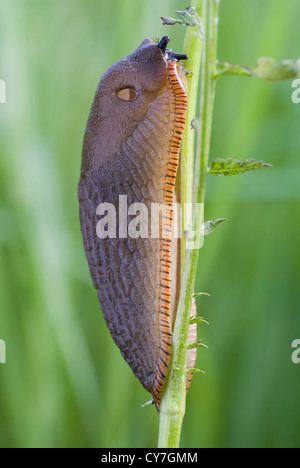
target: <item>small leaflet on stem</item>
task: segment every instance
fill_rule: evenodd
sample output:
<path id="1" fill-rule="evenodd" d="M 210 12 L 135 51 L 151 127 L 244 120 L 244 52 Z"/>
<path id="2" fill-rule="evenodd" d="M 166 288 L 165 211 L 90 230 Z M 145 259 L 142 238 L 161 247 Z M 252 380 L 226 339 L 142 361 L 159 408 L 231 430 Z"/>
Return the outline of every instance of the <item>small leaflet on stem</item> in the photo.
<path id="1" fill-rule="evenodd" d="M 221 224 L 227 220 L 226 218 L 219 218 L 217 219 L 205 222 L 202 227 L 202 234 L 205 236 L 211 235 L 213 231 Z"/>
<path id="2" fill-rule="evenodd" d="M 188 349 L 201 348 L 208 349 L 208 346 L 203 343 L 202 340 L 197 340 L 197 341 L 188 345 L 187 348 Z"/>
<path id="3" fill-rule="evenodd" d="M 196 27 L 198 31 L 198 35 L 202 40 L 204 33 L 203 24 L 195 8 L 196 7 L 190 7 L 182 11 L 180 10 L 174 10 L 178 18 L 166 17 L 162 16 L 163 25 L 171 25 L 179 24 L 185 26 L 192 27 Z"/>
<path id="4" fill-rule="evenodd" d="M 209 325 L 209 321 L 208 323 L 203 317 L 191 317 L 189 323 L 190 325 L 198 323 Z"/>
<path id="5" fill-rule="evenodd" d="M 187 370 L 187 373 L 193 373 L 191 374 L 197 373 L 206 374 L 206 372 L 200 369 L 196 368 L 191 368 Z"/>
<path id="6" fill-rule="evenodd" d="M 210 297 L 210 294 L 205 292 L 197 292 L 199 293 L 195 293 L 193 296 L 193 298 L 196 298 L 200 296 L 206 296 Z"/>
<path id="7" fill-rule="evenodd" d="M 215 78 L 227 75 L 235 75 L 260 78 L 265 81 L 273 82 L 296 78 L 300 77 L 300 59 L 294 60 L 284 60 L 277 63 L 273 58 L 267 57 L 262 57 L 257 62 L 256 67 L 249 67 L 242 65 L 235 65 L 224 62 L 218 62 L 217 67 L 217 72 Z"/>
<path id="8" fill-rule="evenodd" d="M 264 168 L 271 167 L 273 166 L 263 161 L 257 161 L 253 159 L 242 161 L 230 158 L 231 159 L 216 159 L 212 162 L 211 166 L 208 170 L 208 173 L 218 176 L 226 176 L 237 175 L 254 170 Z"/>

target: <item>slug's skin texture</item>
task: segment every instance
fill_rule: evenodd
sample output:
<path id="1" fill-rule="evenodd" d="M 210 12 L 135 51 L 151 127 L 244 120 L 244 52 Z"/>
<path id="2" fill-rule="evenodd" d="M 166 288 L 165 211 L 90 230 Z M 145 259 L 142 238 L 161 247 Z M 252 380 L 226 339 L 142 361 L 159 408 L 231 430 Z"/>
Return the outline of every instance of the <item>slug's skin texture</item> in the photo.
<path id="1" fill-rule="evenodd" d="M 187 97 L 184 85 L 184 76 L 174 54 L 161 48 L 147 38 L 136 51 L 118 62 L 105 72 L 98 86 L 88 121 L 84 140 L 81 175 L 79 186 L 80 220 L 85 250 L 94 286 L 97 290 L 101 307 L 112 336 L 124 357 L 142 384 L 152 395 L 157 408 L 159 407 L 170 362 L 172 342 L 172 331 L 178 297 L 178 283 L 177 278 L 180 268 L 178 261 L 178 240 L 167 235 L 172 228 L 174 214 L 171 206 L 175 199 L 175 182 L 187 104 Z M 148 238 L 119 238 L 119 195 L 126 195 L 128 207 L 134 203 L 143 203 L 148 209 L 149 229 Z M 100 239 L 95 230 L 100 217 L 95 212 L 101 203 L 110 203 L 115 206 L 117 217 L 117 238 Z M 167 216 L 163 218 L 159 238 L 151 238 L 150 226 L 151 216 L 151 207 L 153 203 L 165 204 Z M 129 101 L 118 98 L 122 89 L 132 90 L 135 99 Z"/>

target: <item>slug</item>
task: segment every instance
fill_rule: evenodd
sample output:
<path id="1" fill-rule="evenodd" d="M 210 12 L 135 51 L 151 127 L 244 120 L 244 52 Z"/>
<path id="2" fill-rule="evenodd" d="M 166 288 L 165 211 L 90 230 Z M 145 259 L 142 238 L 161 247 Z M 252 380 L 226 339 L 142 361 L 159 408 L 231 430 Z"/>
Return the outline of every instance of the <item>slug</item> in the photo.
<path id="1" fill-rule="evenodd" d="M 172 346 L 172 334 L 180 285 L 180 240 L 171 235 L 174 225 L 175 184 L 180 153 L 180 147 L 186 118 L 187 104 L 186 78 L 179 61 L 188 58 L 167 48 L 169 39 L 166 35 L 158 44 L 147 38 L 133 53 L 119 61 L 105 72 L 99 83 L 89 116 L 83 143 L 81 174 L 79 186 L 80 220 L 85 250 L 94 286 L 98 292 L 98 296 L 105 320 L 113 338 L 125 359 L 146 390 L 150 392 L 158 411 L 169 369 Z M 152 222 L 151 208 L 155 205 L 165 206 L 165 211 L 160 215 L 159 236 L 153 236 L 149 230 L 142 230 L 134 236 L 129 236 L 120 219 L 130 224 L 132 212 L 130 207 L 142 204 L 146 210 L 146 221 Z M 113 206 L 116 221 L 115 236 L 100 237 L 96 232 L 99 221 L 99 205 L 104 207 L 102 214 L 108 213 L 109 206 Z M 188 350 L 187 366 L 192 369 L 196 356 L 196 349 Z M 196 325 L 191 325 L 191 340 L 196 341 Z M 186 378 L 188 388 L 192 373 Z M 124 202 L 120 206 L 120 195 Z M 194 303 L 192 314 L 196 314 Z"/>

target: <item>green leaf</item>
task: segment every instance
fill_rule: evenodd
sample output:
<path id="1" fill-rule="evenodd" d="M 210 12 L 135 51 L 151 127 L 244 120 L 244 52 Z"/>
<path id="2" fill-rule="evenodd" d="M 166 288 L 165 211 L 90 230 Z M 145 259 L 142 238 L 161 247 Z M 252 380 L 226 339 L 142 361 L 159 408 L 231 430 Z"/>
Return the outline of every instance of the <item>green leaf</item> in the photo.
<path id="1" fill-rule="evenodd" d="M 225 221 L 228 220 L 225 218 L 219 218 L 217 219 L 205 222 L 202 226 L 202 232 L 204 236 L 210 235 L 217 227 Z"/>
<path id="2" fill-rule="evenodd" d="M 211 167 L 207 170 L 210 174 L 218 176 L 228 176 L 241 174 L 246 172 L 268 167 L 272 167 L 273 166 L 262 161 L 257 161 L 253 159 L 242 161 L 231 159 L 215 159 L 212 163 Z"/>
<path id="3" fill-rule="evenodd" d="M 266 81 L 279 81 L 296 78 L 300 76 L 300 59 L 296 60 L 284 60 L 278 64 L 274 59 L 268 57 L 264 57 L 259 59 L 256 66 L 253 70 L 255 76 Z"/>
<path id="4" fill-rule="evenodd" d="M 172 18 L 170 17 L 166 17 L 162 16 L 163 25 L 173 25 L 178 24 L 191 27 L 196 27 L 198 30 L 198 34 L 201 39 L 203 38 L 203 25 L 201 19 L 196 11 L 195 7 L 190 7 L 182 11 L 180 10 L 174 10 L 179 19 Z"/>
<path id="5" fill-rule="evenodd" d="M 226 62 L 218 62 L 217 67 L 217 72 L 215 78 L 226 75 L 237 75 L 258 78 L 266 81 L 273 82 L 297 78 L 300 76 L 300 59 L 296 60 L 284 60 L 278 63 L 273 58 L 265 57 L 261 57 L 257 62 L 256 66 L 251 68 L 243 65 L 233 65 Z"/>
<path id="6" fill-rule="evenodd" d="M 191 317 L 189 323 L 190 325 L 194 324 L 198 323 L 196 324 L 200 323 L 204 324 L 209 325 L 209 321 L 208 323 L 203 317 Z"/>
<path id="7" fill-rule="evenodd" d="M 201 348 L 208 349 L 208 345 L 207 347 L 203 342 L 202 344 L 202 340 L 197 340 L 197 341 L 188 345 L 187 348 L 188 349 Z"/>
<path id="8" fill-rule="evenodd" d="M 195 293 L 193 296 L 193 298 L 196 298 L 200 296 L 206 296 L 210 297 L 210 294 L 205 292 L 198 292 L 200 293 Z"/>
<path id="9" fill-rule="evenodd" d="M 230 64 L 227 62 L 223 62 L 217 61 L 217 63 L 215 79 L 221 77 L 221 76 L 232 75 L 251 77 L 254 77 L 253 70 L 249 67 L 242 65 L 236 65 Z"/>
<path id="10" fill-rule="evenodd" d="M 172 18 L 170 17 L 161 16 L 162 22 L 163 20 L 163 25 L 172 25 L 170 26 L 177 24 L 183 24 L 181 20 Z"/>
<path id="11" fill-rule="evenodd" d="M 206 374 L 205 371 L 195 368 L 191 368 L 187 370 L 187 373 L 193 373 L 191 374 L 198 373 Z"/>

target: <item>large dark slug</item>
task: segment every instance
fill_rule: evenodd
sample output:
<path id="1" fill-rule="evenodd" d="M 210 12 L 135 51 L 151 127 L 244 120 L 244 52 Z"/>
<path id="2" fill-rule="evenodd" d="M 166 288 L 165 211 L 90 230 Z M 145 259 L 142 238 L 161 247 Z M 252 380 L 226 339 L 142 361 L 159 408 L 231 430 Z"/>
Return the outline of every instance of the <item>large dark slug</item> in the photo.
<path id="1" fill-rule="evenodd" d="M 147 38 L 137 50 L 108 69 L 100 80 L 87 124 L 83 147 L 81 175 L 79 186 L 80 218 L 85 250 L 91 274 L 108 327 L 122 354 L 142 384 L 152 395 L 157 408 L 159 407 L 169 367 L 172 347 L 172 332 L 178 298 L 179 252 L 179 241 L 171 236 L 174 220 L 175 184 L 187 107 L 187 99 L 184 74 L 178 61 L 188 57 L 167 50 L 168 38 L 164 37 L 158 45 Z M 150 227 L 152 203 L 164 204 L 165 208 L 162 217 L 158 238 L 153 238 L 150 231 L 135 238 L 127 236 L 120 224 L 120 218 L 133 203 L 143 203 L 148 210 L 148 219 Z M 117 215 L 116 238 L 99 238 L 97 234 L 98 214 L 97 207 L 105 202 L 114 205 Z M 119 209 L 119 195 L 127 195 L 126 206 Z M 193 367 L 195 352 L 189 351 L 188 366 Z M 126 221 L 131 222 L 131 216 L 125 213 Z M 195 326 L 192 331 L 195 336 Z"/>

